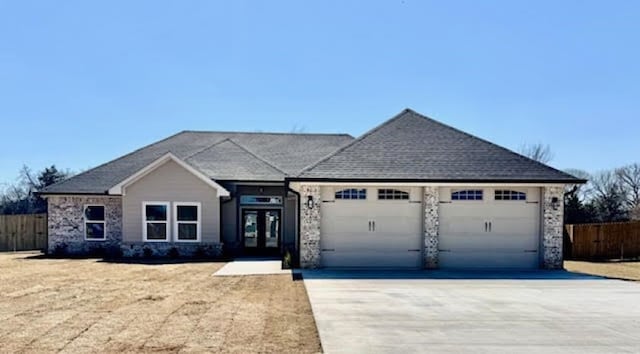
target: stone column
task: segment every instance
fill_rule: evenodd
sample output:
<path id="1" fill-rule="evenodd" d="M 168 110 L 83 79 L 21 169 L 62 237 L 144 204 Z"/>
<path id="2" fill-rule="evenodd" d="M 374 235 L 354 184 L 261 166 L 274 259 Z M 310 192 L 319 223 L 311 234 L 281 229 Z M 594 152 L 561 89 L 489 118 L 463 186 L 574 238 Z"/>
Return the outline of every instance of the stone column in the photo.
<path id="1" fill-rule="evenodd" d="M 424 267 L 428 269 L 438 269 L 438 256 L 439 217 L 439 191 L 438 187 L 424 187 Z"/>
<path id="2" fill-rule="evenodd" d="M 300 191 L 300 257 L 300 264 L 301 268 L 311 269 L 320 267 L 320 259 L 321 255 L 320 245 L 321 229 L 320 231 L 321 211 L 321 199 L 320 186 L 316 185 L 302 185 Z M 312 197 L 314 202 L 313 208 L 308 208 L 308 203 L 309 197 Z"/>
<path id="3" fill-rule="evenodd" d="M 563 269 L 563 231 L 564 187 L 543 187 L 543 238 L 542 242 L 543 256 L 543 268 L 548 269 Z M 554 204 L 554 198 L 556 198 L 556 202 Z"/>

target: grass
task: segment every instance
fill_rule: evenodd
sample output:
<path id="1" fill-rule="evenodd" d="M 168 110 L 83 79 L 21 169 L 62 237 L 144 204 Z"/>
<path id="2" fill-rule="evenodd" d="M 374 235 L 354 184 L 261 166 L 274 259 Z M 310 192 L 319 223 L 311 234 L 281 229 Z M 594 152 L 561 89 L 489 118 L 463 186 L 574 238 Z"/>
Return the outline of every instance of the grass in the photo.
<path id="1" fill-rule="evenodd" d="M 211 262 L 160 264 L 108 263 L 93 259 L 41 259 L 25 253 L 9 254 L 0 254 L 0 338 L 2 352 L 154 352 L 159 353 L 196 352 L 246 353 L 251 352 L 308 353 L 321 351 L 317 330 L 303 283 L 285 275 L 233 277 L 213 277 L 212 274 L 225 264 Z"/>
<path id="2" fill-rule="evenodd" d="M 640 281 L 640 261 L 623 261 L 601 262 L 571 261 L 565 261 L 564 266 L 568 271 L 601 276 L 612 278 L 629 280 Z"/>

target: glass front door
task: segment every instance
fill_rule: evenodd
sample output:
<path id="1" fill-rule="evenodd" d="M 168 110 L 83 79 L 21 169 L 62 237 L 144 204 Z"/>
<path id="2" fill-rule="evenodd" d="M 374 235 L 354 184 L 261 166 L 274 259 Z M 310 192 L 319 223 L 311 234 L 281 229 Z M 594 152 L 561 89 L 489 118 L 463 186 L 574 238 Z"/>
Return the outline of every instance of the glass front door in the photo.
<path id="1" fill-rule="evenodd" d="M 242 231 L 244 247 L 248 253 L 256 253 L 273 254 L 278 253 L 281 235 L 281 221 L 280 210 L 243 210 L 243 227 Z"/>

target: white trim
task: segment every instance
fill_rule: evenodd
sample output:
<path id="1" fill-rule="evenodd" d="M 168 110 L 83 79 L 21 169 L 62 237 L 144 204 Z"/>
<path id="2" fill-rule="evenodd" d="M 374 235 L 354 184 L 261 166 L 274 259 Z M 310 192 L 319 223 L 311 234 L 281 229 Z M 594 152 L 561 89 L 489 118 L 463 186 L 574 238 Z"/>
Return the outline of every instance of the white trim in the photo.
<path id="1" fill-rule="evenodd" d="M 171 218 L 171 211 L 170 202 L 166 201 L 142 201 L 142 230 L 143 238 L 144 242 L 170 242 L 171 238 L 170 228 Z M 162 223 L 162 221 L 146 221 L 146 205 L 162 205 L 166 206 L 166 219 L 165 223 L 166 231 L 166 239 L 162 240 L 154 239 L 147 239 L 147 223 Z"/>
<path id="2" fill-rule="evenodd" d="M 84 223 L 83 224 L 83 233 L 85 241 L 105 241 L 107 236 L 106 221 L 106 206 L 103 204 L 84 204 L 82 210 Z M 103 223 L 103 238 L 87 238 L 87 223 Z M 87 220 L 86 215 L 86 207 L 103 207 L 103 220 Z"/>
<path id="3" fill-rule="evenodd" d="M 202 219 L 201 215 L 202 213 L 202 209 L 201 202 L 173 202 L 173 241 L 181 243 L 188 243 L 201 242 L 201 237 Z M 178 221 L 178 206 L 197 206 L 197 222 L 189 221 Z M 179 238 L 178 227 L 180 223 L 187 224 L 193 224 L 197 225 L 197 231 L 195 240 L 180 240 Z"/>
<path id="4" fill-rule="evenodd" d="M 107 194 L 114 195 L 125 195 L 126 187 L 137 181 L 167 162 L 172 161 L 176 163 L 188 171 L 208 185 L 216 190 L 219 197 L 227 197 L 231 195 L 225 188 L 215 182 L 209 177 L 169 152 L 157 159 L 119 183 L 109 189 Z"/>

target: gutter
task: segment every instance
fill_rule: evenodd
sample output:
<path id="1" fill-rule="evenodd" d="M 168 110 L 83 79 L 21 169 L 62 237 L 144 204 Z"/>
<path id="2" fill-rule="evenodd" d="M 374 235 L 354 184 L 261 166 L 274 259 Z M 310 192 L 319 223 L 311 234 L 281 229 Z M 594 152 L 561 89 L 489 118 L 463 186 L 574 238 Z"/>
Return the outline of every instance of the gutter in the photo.
<path id="1" fill-rule="evenodd" d="M 560 179 L 556 180 L 514 179 L 441 179 L 424 179 L 378 178 L 332 178 L 310 177 L 296 177 L 290 178 L 285 178 L 285 183 L 294 182 L 334 182 L 357 183 L 494 183 L 515 184 L 519 183 L 542 184 L 583 184 L 588 182 L 588 180 L 581 179 L 567 180 Z"/>

